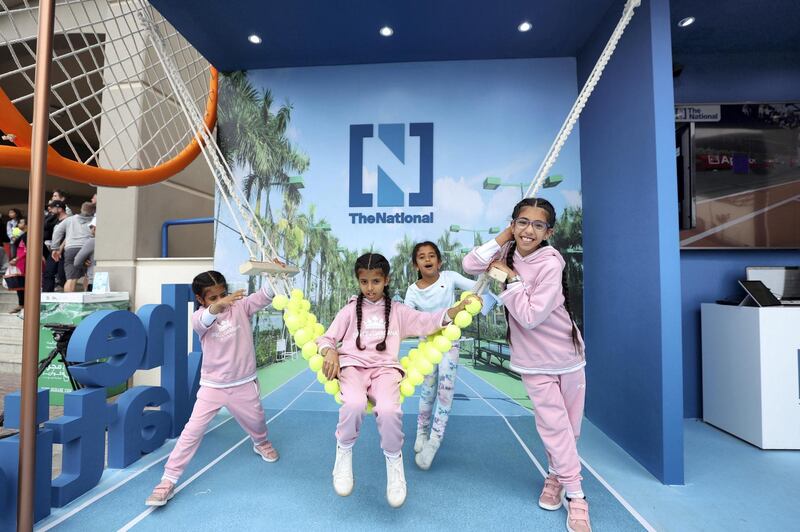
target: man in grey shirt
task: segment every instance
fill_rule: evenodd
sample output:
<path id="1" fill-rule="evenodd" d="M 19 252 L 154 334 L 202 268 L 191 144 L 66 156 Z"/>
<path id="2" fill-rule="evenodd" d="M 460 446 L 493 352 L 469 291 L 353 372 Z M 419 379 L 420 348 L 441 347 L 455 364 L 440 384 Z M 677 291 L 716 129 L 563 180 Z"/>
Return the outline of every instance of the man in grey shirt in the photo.
<path id="1" fill-rule="evenodd" d="M 86 274 L 86 269 L 82 262 L 80 266 L 75 267 L 75 257 L 84 245 L 92 236 L 89 225 L 95 213 L 95 205 L 90 202 L 84 202 L 81 207 L 81 213 L 68 218 L 55 227 L 51 246 L 53 258 L 57 261 L 61 259 L 62 248 L 67 281 L 64 287 L 64 292 L 74 292 L 78 281 Z"/>

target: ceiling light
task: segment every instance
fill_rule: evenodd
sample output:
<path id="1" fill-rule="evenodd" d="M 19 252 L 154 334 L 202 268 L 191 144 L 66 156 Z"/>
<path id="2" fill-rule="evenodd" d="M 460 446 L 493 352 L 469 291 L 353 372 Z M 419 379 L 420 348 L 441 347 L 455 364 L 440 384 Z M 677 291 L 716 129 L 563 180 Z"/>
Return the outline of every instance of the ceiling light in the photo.
<path id="1" fill-rule="evenodd" d="M 248 41 L 253 44 L 260 44 L 263 42 L 262 41 L 261 37 L 255 34 L 252 34 L 248 36 Z"/>
<path id="2" fill-rule="evenodd" d="M 393 35 L 394 32 L 392 28 L 388 26 L 383 26 L 379 31 L 380 34 L 385 37 L 389 37 Z"/>
<path id="3" fill-rule="evenodd" d="M 690 16 L 683 19 L 678 22 L 678 26 L 682 28 L 688 27 L 690 25 L 694 23 L 696 19 L 695 18 Z"/>
<path id="4" fill-rule="evenodd" d="M 525 21 L 520 24 L 519 23 L 518 30 L 521 32 L 525 32 L 529 31 L 532 27 L 531 23 L 527 21 Z"/>

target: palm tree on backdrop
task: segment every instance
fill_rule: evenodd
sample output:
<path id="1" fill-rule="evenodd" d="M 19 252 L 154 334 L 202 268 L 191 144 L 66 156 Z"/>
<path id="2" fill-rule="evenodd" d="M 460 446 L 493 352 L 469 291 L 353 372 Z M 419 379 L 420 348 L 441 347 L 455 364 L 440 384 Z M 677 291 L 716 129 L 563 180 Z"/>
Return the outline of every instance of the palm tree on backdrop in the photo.
<path id="1" fill-rule="evenodd" d="M 571 308 L 578 326 L 582 328 L 583 322 L 583 272 L 582 223 L 582 207 L 565 207 L 557 224 L 551 243 L 564 257 L 566 264 L 565 270 L 567 274 Z"/>
<path id="2" fill-rule="evenodd" d="M 392 290 L 398 289 L 404 295 L 407 288 L 411 283 L 417 282 L 417 272 L 412 263 L 411 256 L 415 243 L 408 235 L 404 235 L 403 239 L 395 245 L 396 255 L 391 258 L 390 261 L 392 272 Z"/>
<path id="3" fill-rule="evenodd" d="M 283 192 L 283 205 L 282 216 L 276 224 L 276 234 L 278 242 L 283 243 L 283 248 L 284 256 L 289 263 L 293 264 L 297 264 L 303 245 L 306 231 L 308 227 L 307 222 L 307 218 L 300 213 L 298 208 L 300 198 L 298 194 L 292 191 L 292 187 L 286 187 Z"/>
<path id="4" fill-rule="evenodd" d="M 439 248 L 442 255 L 442 270 L 450 270 L 462 273 L 460 248 L 462 247 L 460 243 L 452 239 L 452 234 L 449 230 L 445 230 L 441 237 L 437 241 L 436 243 Z"/>
<path id="5" fill-rule="evenodd" d="M 242 183 L 243 190 L 248 199 L 255 200 L 255 212 L 267 219 L 271 227 L 274 218 L 270 206 L 270 193 L 273 189 L 282 192 L 290 190 L 291 194 L 299 196 L 299 190 L 289 186 L 289 174 L 304 173 L 309 167 L 309 157 L 295 148 L 286 136 L 291 117 L 292 105 L 286 103 L 273 112 L 273 97 L 269 89 L 260 93 L 252 85 L 244 72 L 234 72 L 223 77 L 220 84 L 219 130 L 220 141 L 229 164 L 240 166 L 246 173 Z M 266 205 L 262 209 L 262 197 Z"/>

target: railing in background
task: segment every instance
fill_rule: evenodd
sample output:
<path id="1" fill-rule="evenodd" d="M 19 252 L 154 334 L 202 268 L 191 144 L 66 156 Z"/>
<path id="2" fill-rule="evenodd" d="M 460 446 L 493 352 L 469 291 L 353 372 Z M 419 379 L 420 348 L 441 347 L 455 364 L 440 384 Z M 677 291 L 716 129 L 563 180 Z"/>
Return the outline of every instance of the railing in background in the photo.
<path id="1" fill-rule="evenodd" d="M 161 237 L 161 257 L 164 258 L 168 257 L 168 227 L 175 225 L 189 225 L 209 223 L 214 223 L 214 217 L 206 217 L 204 218 L 195 218 L 177 219 L 167 220 L 162 224 Z"/>

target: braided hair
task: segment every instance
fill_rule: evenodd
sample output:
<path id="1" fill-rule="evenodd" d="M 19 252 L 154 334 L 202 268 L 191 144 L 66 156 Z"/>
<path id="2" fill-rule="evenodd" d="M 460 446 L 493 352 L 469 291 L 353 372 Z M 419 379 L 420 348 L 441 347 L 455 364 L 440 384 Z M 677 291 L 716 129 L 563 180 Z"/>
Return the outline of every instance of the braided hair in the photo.
<path id="1" fill-rule="evenodd" d="M 205 290 L 214 286 L 222 285 L 227 286 L 226 278 L 219 271 L 210 270 L 197 275 L 193 280 L 191 287 L 194 294 L 201 299 L 203 299 Z"/>
<path id="2" fill-rule="evenodd" d="M 373 270 L 378 269 L 382 271 L 384 277 L 388 277 L 390 272 L 390 265 L 387 259 L 383 255 L 372 253 L 367 253 L 359 257 L 356 261 L 354 268 L 354 272 L 357 278 L 360 270 Z M 384 300 L 384 306 L 385 328 L 384 339 L 375 347 L 379 351 L 384 351 L 386 348 L 386 341 L 388 337 L 388 332 L 392 300 L 389 295 L 389 283 L 387 282 L 384 286 L 383 296 Z M 362 291 L 358 296 L 356 304 L 357 328 L 357 332 L 356 345 L 359 350 L 365 350 L 361 343 L 360 334 L 361 334 L 362 310 L 363 301 L 365 296 Z"/>
<path id="3" fill-rule="evenodd" d="M 556 218 L 556 214 L 555 209 L 549 201 L 539 198 L 525 198 L 515 205 L 512 214 L 512 221 L 517 219 L 522 209 L 526 207 L 537 207 L 543 209 L 547 214 L 547 222 L 551 229 L 555 226 Z M 568 276 L 566 267 L 562 273 L 562 293 L 564 297 L 564 306 L 570 318 L 572 328 L 571 333 L 573 344 L 577 352 L 580 352 L 578 337 L 578 333 L 573 314 L 569 303 Z M 512 239 L 505 258 L 507 266 L 513 270 L 513 263 L 515 251 L 517 246 L 516 239 Z M 511 345 L 510 334 L 510 328 L 508 324 L 509 314 L 507 308 L 504 308 L 507 323 L 506 338 L 510 346 Z M 550 246 L 549 241 L 543 240 L 541 246 Z"/>

